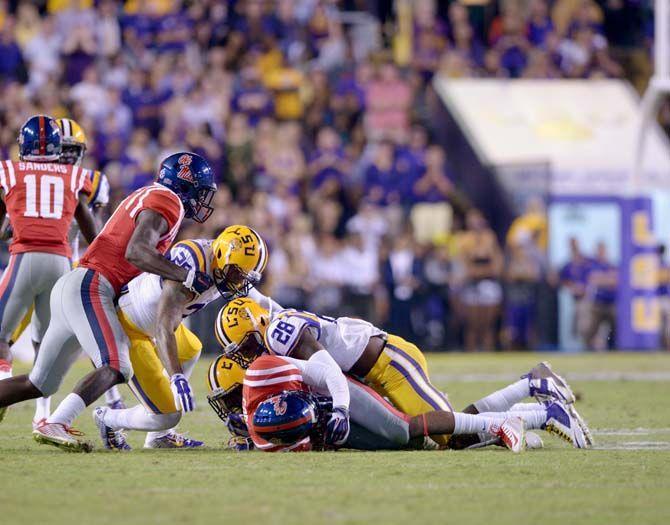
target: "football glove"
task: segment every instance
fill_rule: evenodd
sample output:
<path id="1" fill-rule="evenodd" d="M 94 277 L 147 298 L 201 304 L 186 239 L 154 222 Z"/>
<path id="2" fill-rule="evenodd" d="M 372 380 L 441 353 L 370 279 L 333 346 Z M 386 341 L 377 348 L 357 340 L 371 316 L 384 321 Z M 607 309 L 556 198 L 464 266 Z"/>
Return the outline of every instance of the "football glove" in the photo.
<path id="1" fill-rule="evenodd" d="M 340 446 L 346 442 L 350 431 L 349 414 L 347 409 L 343 407 L 334 407 L 331 417 L 327 424 L 326 433 L 326 442 L 331 445 Z"/>
<path id="2" fill-rule="evenodd" d="M 243 416 L 241 414 L 231 413 L 227 416 L 226 425 L 230 433 L 234 436 L 245 437 L 249 437 L 248 428 Z"/>
<path id="3" fill-rule="evenodd" d="M 254 445 L 252 439 L 248 437 L 236 436 L 232 436 L 229 440 L 227 445 L 229 449 L 233 449 L 239 452 L 254 450 Z"/>
<path id="4" fill-rule="evenodd" d="M 184 374 L 178 373 L 171 376 L 170 381 L 171 388 L 177 410 L 181 410 L 184 412 L 192 412 L 195 408 L 195 398 L 188 381 Z"/>
<path id="5" fill-rule="evenodd" d="M 214 283 L 213 279 L 206 273 L 190 269 L 185 280 L 184 280 L 183 284 L 187 289 L 196 294 L 199 295 L 208 290 Z"/>

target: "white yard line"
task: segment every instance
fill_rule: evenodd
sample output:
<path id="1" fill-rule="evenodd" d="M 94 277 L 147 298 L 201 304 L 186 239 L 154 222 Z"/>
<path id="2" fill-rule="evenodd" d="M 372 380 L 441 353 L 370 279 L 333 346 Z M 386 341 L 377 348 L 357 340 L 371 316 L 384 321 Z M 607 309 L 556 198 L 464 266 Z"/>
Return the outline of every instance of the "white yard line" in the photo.
<path id="1" fill-rule="evenodd" d="M 601 372 L 577 372 L 561 374 L 567 379 L 571 381 L 584 381 L 601 382 L 624 381 L 635 381 L 670 382 L 670 371 L 631 372 L 621 371 L 603 371 Z M 431 374 L 431 381 L 435 383 L 457 383 L 513 381 L 519 377 L 514 374 L 496 373 L 439 374 Z"/>
<path id="2" fill-rule="evenodd" d="M 591 431 L 594 435 L 607 436 L 636 436 L 640 435 L 663 434 L 670 434 L 670 428 L 643 428 L 639 427 L 634 429 L 596 429 Z"/>
<path id="3" fill-rule="evenodd" d="M 629 450 L 633 451 L 646 450 L 663 451 L 670 450 L 670 442 L 662 441 L 636 441 L 632 442 L 625 442 L 606 444 L 595 444 L 593 450 Z"/>

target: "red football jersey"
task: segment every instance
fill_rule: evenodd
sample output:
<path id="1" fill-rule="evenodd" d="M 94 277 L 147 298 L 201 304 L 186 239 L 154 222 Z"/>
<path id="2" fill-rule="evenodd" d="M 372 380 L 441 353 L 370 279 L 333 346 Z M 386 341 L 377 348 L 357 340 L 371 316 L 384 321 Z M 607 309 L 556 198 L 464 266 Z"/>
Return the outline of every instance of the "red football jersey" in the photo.
<path id="1" fill-rule="evenodd" d="M 9 248 L 10 253 L 15 254 L 27 252 L 44 252 L 71 257 L 71 250 L 68 240 L 68 234 L 78 202 L 80 192 L 91 194 L 90 171 L 76 166 L 55 163 L 17 162 L 7 160 L 0 163 L 0 184 L 4 193 L 4 199 L 9 219 L 13 229 L 13 239 Z"/>
<path id="2" fill-rule="evenodd" d="M 121 202 L 100 233 L 91 244 L 80 261 L 80 266 L 96 270 L 106 277 L 118 294 L 122 287 L 141 272 L 138 268 L 126 260 L 125 255 L 127 247 L 135 227 L 135 220 L 143 210 L 149 209 L 161 214 L 168 223 L 168 231 L 160 239 L 156 247 L 159 252 L 164 254 L 175 239 L 184 216 L 184 211 L 182 203 L 178 196 L 169 189 L 156 183 L 150 186 L 138 189 Z"/>
<path id="3" fill-rule="evenodd" d="M 254 412 L 260 403 L 273 396 L 287 390 L 309 391 L 308 387 L 303 381 L 302 375 L 299 369 L 282 356 L 270 355 L 264 355 L 255 360 L 246 371 L 243 383 L 243 410 L 247 418 L 249 432 L 256 448 L 267 452 L 288 451 L 302 451 L 311 449 L 309 437 L 289 447 L 270 443 L 260 437 L 254 430 L 252 420 Z"/>

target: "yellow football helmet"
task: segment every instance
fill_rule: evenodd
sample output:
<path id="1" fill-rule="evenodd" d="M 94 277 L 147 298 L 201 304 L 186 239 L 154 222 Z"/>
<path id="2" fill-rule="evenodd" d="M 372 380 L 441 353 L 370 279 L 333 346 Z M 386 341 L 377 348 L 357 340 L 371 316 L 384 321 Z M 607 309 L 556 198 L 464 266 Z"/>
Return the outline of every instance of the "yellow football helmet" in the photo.
<path id="1" fill-rule="evenodd" d="M 87 147 L 86 135 L 80 125 L 74 120 L 65 118 L 57 119 L 57 123 L 61 131 L 62 141 L 62 148 L 59 161 L 64 164 L 79 165 L 82 163 Z"/>
<path id="2" fill-rule="evenodd" d="M 223 355 L 238 364 L 244 369 L 248 368 L 253 361 L 265 352 L 264 339 L 265 333 L 269 324 L 269 312 L 251 299 L 245 297 L 235 299 L 224 306 L 217 315 L 215 323 L 215 333 L 218 341 L 224 349 Z"/>
<path id="3" fill-rule="evenodd" d="M 210 365 L 207 377 L 207 382 L 210 392 L 207 397 L 209 404 L 221 419 L 225 422 L 229 413 L 242 413 L 242 388 L 245 371 L 239 364 L 222 354 L 217 357 Z"/>
<path id="4" fill-rule="evenodd" d="M 226 228 L 215 240 L 213 244 L 213 274 L 215 283 L 220 293 L 226 298 L 246 296 L 251 288 L 259 283 L 263 272 L 267 264 L 268 256 L 267 246 L 259 234 L 251 228 L 241 225 L 234 225 Z"/>

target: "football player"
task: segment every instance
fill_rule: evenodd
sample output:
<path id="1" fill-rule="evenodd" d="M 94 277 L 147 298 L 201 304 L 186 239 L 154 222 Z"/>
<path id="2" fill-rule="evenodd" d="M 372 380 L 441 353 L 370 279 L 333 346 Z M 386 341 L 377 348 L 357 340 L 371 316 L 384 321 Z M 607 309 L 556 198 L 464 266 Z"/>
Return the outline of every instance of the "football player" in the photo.
<path id="1" fill-rule="evenodd" d="M 58 162 L 62 164 L 81 167 L 87 147 L 86 135 L 80 125 L 72 119 L 61 118 L 56 121 L 61 133 L 61 151 Z M 91 186 L 87 201 L 98 229 L 102 227 L 103 221 L 103 211 L 109 201 L 109 183 L 106 175 L 99 171 L 93 170 L 86 170 Z M 34 429 L 47 419 L 50 414 L 50 398 L 36 398 L 36 409 L 32 424 Z M 76 264 L 80 257 L 80 229 L 77 223 L 73 222 L 69 234 L 72 256 L 72 261 Z M 108 405 L 117 408 L 123 408 L 123 402 L 118 387 L 114 386 L 104 394 Z M 32 306 L 10 338 L 10 345 L 17 341 L 25 329 L 29 326 L 33 312 Z M 36 353 L 39 351 L 40 333 L 31 333 L 31 340 Z"/>
<path id="2" fill-rule="evenodd" d="M 0 224 L 8 215 L 13 229 L 13 237 L 9 248 L 10 260 L 0 282 L 0 380 L 11 377 L 12 356 L 10 350 L 11 335 L 34 304 L 34 313 L 31 320 L 33 340 L 40 342 L 50 321 L 49 299 L 52 289 L 59 278 L 70 271 L 72 253 L 68 241 L 68 231 L 74 217 L 86 239 L 91 242 L 97 234 L 97 228 L 88 205 L 91 188 L 89 171 L 75 166 L 66 166 L 58 163 L 62 148 L 61 132 L 55 121 L 48 116 L 36 115 L 27 120 L 19 132 L 19 161 L 4 161 L 0 163 Z M 6 406 L 0 409 L 0 421 L 4 416 Z"/>
<path id="3" fill-rule="evenodd" d="M 268 312 L 247 298 L 234 301 L 221 310 L 217 319 L 216 329 L 217 337 L 226 350 L 210 367 L 208 377 L 211 393 L 207 400 L 233 433 L 244 435 L 244 421 L 234 415 L 236 407 L 242 406 L 249 423 L 260 402 L 285 390 L 306 390 L 310 386 L 319 393 L 327 393 L 333 397 L 331 419 L 338 414 L 338 406 L 346 419 L 347 409 L 338 400 L 343 384 L 348 386 L 352 420 L 368 432 L 379 437 L 376 446 L 371 447 L 368 440 L 364 448 L 390 448 L 387 442 L 406 447 L 413 438 L 439 434 L 467 435 L 481 433 L 497 437 L 513 451 L 518 452 L 525 446 L 523 437 L 524 427 L 550 430 L 572 443 L 584 441 L 581 431 L 562 403 L 554 400 L 545 404 L 507 412 L 485 413 L 478 415 L 437 410 L 412 417 L 395 408 L 373 390 L 350 377 L 346 379 L 339 369 L 329 365 L 327 359 L 313 362 L 313 358 L 307 361 L 288 357 L 263 355 L 266 349 L 267 331 L 272 325 Z M 326 351 L 309 330 L 305 330 L 303 343 L 312 346 L 316 355 Z M 254 443 L 264 449 L 274 450 L 259 433 L 254 435 L 253 424 L 250 433 Z"/>
<path id="4" fill-rule="evenodd" d="M 204 223 L 214 211 L 210 204 L 216 191 L 213 173 L 206 160 L 193 152 L 175 153 L 163 160 L 155 182 L 132 193 L 121 202 L 100 233 L 90 245 L 79 266 L 59 279 L 52 292 L 52 320 L 45 334 L 38 357 L 30 374 L 0 381 L 0 408 L 17 402 L 55 393 L 81 346 L 97 368 L 83 378 L 46 421 L 32 433 L 37 441 L 74 451 L 90 450 L 90 445 L 77 439 L 79 433 L 71 428 L 72 422 L 84 409 L 114 385 L 128 381 L 133 374 L 129 354 L 130 342 L 118 318 L 115 303 L 122 288 L 143 271 L 156 274 L 168 281 L 176 281 L 195 294 L 202 294 L 213 285 L 212 278 L 200 271 L 181 267 L 163 256 L 176 236 L 185 217 Z M 194 409 L 192 390 L 177 359 L 165 363 L 178 408 L 186 412 Z"/>
<path id="5" fill-rule="evenodd" d="M 324 349 L 343 372 L 360 380 L 386 398 L 403 413 L 413 416 L 436 410 L 452 411 L 446 395 L 433 386 L 429 379 L 425 357 L 417 347 L 401 338 L 385 332 L 364 320 L 345 317 L 335 319 L 293 309 L 285 309 L 272 317 L 265 331 L 263 344 L 269 353 L 305 360 L 310 359 L 318 349 Z M 506 401 L 514 400 L 504 407 L 500 402 L 492 412 L 504 412 L 527 397 L 558 400 L 564 402 L 573 413 L 572 418 L 577 419 L 573 404 L 574 395 L 563 379 L 553 373 L 541 378 L 530 376 L 515 384 L 501 396 Z M 431 436 L 440 446 L 448 446 L 448 436 Z M 226 341 L 226 334 L 219 332 L 220 340 Z M 316 346 L 311 344 L 310 336 L 318 342 Z"/>
<path id="6" fill-rule="evenodd" d="M 74 119 L 61 118 L 56 121 L 61 130 L 62 140 L 62 149 L 59 162 L 77 166 L 82 165 L 87 149 L 87 139 L 82 127 Z M 105 223 L 104 213 L 109 203 L 110 185 L 107 176 L 99 170 L 89 170 L 91 185 L 91 191 L 88 202 L 89 206 L 99 228 Z M 80 231 L 76 224 L 73 224 L 70 234 L 70 239 L 73 255 L 73 261 L 77 264 L 82 254 L 80 247 Z M 115 386 L 105 392 L 105 398 L 108 406 L 115 408 L 125 408 L 118 386 Z M 47 405 L 45 412 L 48 417 L 49 408 Z M 39 424 L 42 420 L 35 417 Z"/>
<path id="7" fill-rule="evenodd" d="M 217 285 L 197 296 L 174 281 L 163 281 L 157 275 L 144 273 L 135 278 L 123 289 L 118 301 L 119 318 L 130 340 L 130 359 L 134 373 L 129 386 L 141 404 L 131 408 L 119 410 L 99 407 L 94 410 L 94 417 L 106 448 L 125 450 L 129 448 L 120 430 L 148 430 L 144 448 L 196 448 L 203 445 L 202 441 L 186 438 L 174 430 L 182 415 L 176 406 L 163 362 L 177 359 L 188 379 L 200 355 L 202 345 L 198 337 L 183 324 L 182 320 L 222 296 L 229 300 L 250 293 L 253 298 L 271 310 L 280 308 L 253 288 L 260 280 L 268 260 L 267 246 L 259 234 L 247 226 L 235 225 L 227 228 L 214 240 L 186 240 L 176 243 L 169 252 L 170 260 L 188 270 L 196 270 L 210 275 Z"/>

